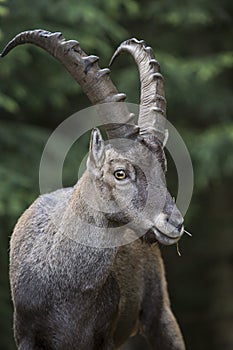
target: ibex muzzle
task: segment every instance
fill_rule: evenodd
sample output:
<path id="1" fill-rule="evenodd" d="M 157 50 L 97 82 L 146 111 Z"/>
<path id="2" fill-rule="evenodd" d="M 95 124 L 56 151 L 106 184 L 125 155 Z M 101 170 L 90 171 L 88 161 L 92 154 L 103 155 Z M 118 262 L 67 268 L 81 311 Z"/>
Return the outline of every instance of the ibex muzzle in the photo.
<path id="1" fill-rule="evenodd" d="M 167 137 L 164 122 L 166 112 L 163 79 L 151 48 L 146 46 L 144 42 L 132 39 L 122 43 L 113 57 L 112 61 L 123 51 L 131 53 L 138 65 L 142 87 L 138 126 L 134 122 L 134 116 L 130 114 L 124 101 L 125 95 L 119 94 L 109 77 L 109 69 L 100 69 L 97 63 L 99 57 L 86 55 L 75 40 L 66 41 L 61 33 L 52 33 L 41 30 L 22 32 L 10 42 L 2 53 L 1 58 L 19 44 L 32 43 L 45 49 L 62 63 L 81 86 L 93 104 L 99 104 L 98 108 L 106 108 L 104 123 L 109 142 L 106 147 L 98 129 L 94 129 L 92 133 L 86 172 L 74 187 L 59 190 L 39 197 L 20 218 L 12 235 L 10 250 L 10 279 L 14 308 L 14 329 L 17 346 L 21 350 L 115 350 L 132 335 L 141 332 L 146 338 L 151 349 L 172 350 L 184 350 L 185 346 L 177 323 L 171 310 L 167 290 L 163 264 L 157 242 L 168 245 L 178 242 L 183 233 L 183 218 L 167 190 L 165 181 L 166 161 L 163 148 Z M 134 236 L 130 244 L 119 244 L 119 235 L 129 235 Z M 108 239 L 111 243 L 105 249 Z"/>

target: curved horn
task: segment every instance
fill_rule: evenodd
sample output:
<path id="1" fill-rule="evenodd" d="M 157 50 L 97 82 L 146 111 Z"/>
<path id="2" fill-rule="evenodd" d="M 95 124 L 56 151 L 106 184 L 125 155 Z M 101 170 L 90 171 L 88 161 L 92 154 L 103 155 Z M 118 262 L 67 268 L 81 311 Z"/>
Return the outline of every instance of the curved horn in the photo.
<path id="1" fill-rule="evenodd" d="M 124 103 L 113 103 L 116 102 L 123 102 L 127 96 L 123 93 L 119 93 L 109 77 L 110 70 L 108 68 L 100 69 L 97 62 L 100 59 L 96 56 L 92 55 L 88 56 L 81 48 L 78 41 L 72 40 L 66 41 L 61 32 L 52 33 L 44 30 L 36 30 L 26 31 L 19 34 L 12 39 L 4 49 L 1 54 L 0 57 L 6 56 L 12 49 L 21 44 L 30 43 L 39 46 L 48 52 L 62 63 L 72 76 L 80 85 L 85 93 L 93 104 L 100 104 L 108 102 L 113 102 L 111 112 L 108 108 L 109 112 L 107 118 L 108 125 L 105 125 L 108 138 L 129 137 L 138 134 L 138 128 L 134 124 L 134 115 L 130 113 Z M 104 121 L 106 123 L 106 115 Z"/>
<path id="2" fill-rule="evenodd" d="M 110 66 L 117 56 L 124 52 L 130 53 L 133 57 L 138 67 L 140 76 L 141 86 L 141 93 L 139 119 L 138 122 L 140 129 L 140 133 L 143 135 L 153 133 L 163 141 L 165 134 L 166 101 L 164 90 L 164 79 L 160 72 L 160 66 L 158 62 L 155 58 L 151 47 L 146 46 L 143 40 L 140 41 L 134 38 L 122 42 L 115 52 L 110 62 Z"/>

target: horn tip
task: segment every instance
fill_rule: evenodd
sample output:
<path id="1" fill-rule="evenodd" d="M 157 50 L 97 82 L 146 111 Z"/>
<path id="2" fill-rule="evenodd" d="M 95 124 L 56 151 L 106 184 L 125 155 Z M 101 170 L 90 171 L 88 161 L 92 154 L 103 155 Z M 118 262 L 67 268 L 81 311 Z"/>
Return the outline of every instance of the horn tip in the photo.
<path id="1" fill-rule="evenodd" d="M 119 49 L 117 49 L 112 56 L 109 63 L 109 67 L 111 67 L 117 56 L 120 54 Z"/>
<path id="2" fill-rule="evenodd" d="M 130 45 L 134 45 L 134 44 L 143 46 L 144 48 L 145 46 L 145 41 L 143 40 L 139 40 L 136 38 L 130 38 L 130 39 L 123 41 L 117 49 L 113 55 L 109 63 L 109 66 L 111 66 L 115 60 L 117 56 L 119 56 L 123 51 L 127 51 L 127 49 Z"/>
<path id="3" fill-rule="evenodd" d="M 9 52 L 7 49 L 7 48 L 8 47 L 4 48 L 2 52 L 0 54 L 0 58 L 4 58 Z"/>

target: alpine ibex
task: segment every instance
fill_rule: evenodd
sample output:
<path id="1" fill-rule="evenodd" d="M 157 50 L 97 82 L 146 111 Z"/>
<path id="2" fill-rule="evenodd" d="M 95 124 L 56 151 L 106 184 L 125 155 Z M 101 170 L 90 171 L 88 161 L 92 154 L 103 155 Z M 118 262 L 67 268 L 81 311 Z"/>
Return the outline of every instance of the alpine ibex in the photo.
<path id="1" fill-rule="evenodd" d="M 31 43 L 41 47 L 51 54 L 61 62 L 81 86 L 93 104 L 113 103 L 113 115 L 116 119 L 110 118 L 105 126 L 109 144 L 105 145 L 99 130 L 95 128 L 92 132 L 86 172 L 74 187 L 61 189 L 41 196 L 28 208 L 18 221 L 12 236 L 10 246 L 10 279 L 14 308 L 14 329 L 17 346 L 21 350 L 34 350 L 38 349 L 51 350 L 110 350 L 119 348 L 131 335 L 141 332 L 145 337 L 151 349 L 170 350 L 184 350 L 185 346 L 177 323 L 171 309 L 166 284 L 164 269 L 158 242 L 167 245 L 177 243 L 184 231 L 183 218 L 166 188 L 164 177 L 166 170 L 166 161 L 163 148 L 166 136 L 160 117 L 165 116 L 166 108 L 163 80 L 158 63 L 155 59 L 151 48 L 146 46 L 144 42 L 133 39 L 123 42 L 114 54 L 113 59 L 122 52 L 128 52 L 133 56 L 139 69 L 141 84 L 141 98 L 138 125 L 136 125 L 124 102 L 125 94 L 119 94 L 109 77 L 109 69 L 100 69 L 97 63 L 99 57 L 86 55 L 76 40 L 66 41 L 61 33 L 52 33 L 42 30 L 21 32 L 8 44 L 0 56 L 5 56 L 10 50 L 20 44 Z M 98 242 L 105 242 L 105 234 L 109 236 L 114 235 L 130 235 L 137 237 L 128 244 L 105 247 Z M 82 240 L 88 237 L 94 240 L 94 244 L 83 244 Z M 116 142 L 119 138 L 125 142 Z"/>

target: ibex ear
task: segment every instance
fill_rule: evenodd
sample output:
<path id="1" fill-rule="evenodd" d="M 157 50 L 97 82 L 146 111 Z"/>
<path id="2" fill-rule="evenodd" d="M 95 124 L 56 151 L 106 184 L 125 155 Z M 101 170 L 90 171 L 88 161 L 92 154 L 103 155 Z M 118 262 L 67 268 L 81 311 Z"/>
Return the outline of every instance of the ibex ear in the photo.
<path id="1" fill-rule="evenodd" d="M 87 161 L 87 168 L 89 172 L 95 173 L 103 164 L 105 159 L 105 155 L 104 142 L 100 132 L 99 129 L 96 128 L 92 130 L 92 131 L 89 150 L 89 155 Z"/>

